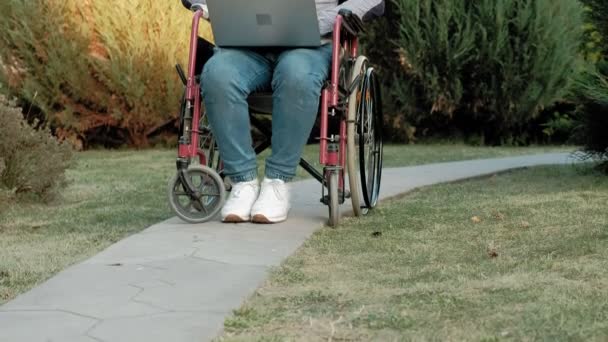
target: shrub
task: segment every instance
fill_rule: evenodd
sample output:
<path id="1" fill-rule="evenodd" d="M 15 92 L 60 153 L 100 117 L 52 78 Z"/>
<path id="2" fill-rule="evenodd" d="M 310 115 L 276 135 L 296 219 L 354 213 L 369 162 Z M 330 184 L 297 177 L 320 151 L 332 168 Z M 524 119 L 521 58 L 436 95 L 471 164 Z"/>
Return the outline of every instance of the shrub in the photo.
<path id="1" fill-rule="evenodd" d="M 601 39 L 598 43 L 597 38 L 594 37 L 591 39 L 600 45 L 600 49 L 604 56 L 608 56 L 608 21 L 605 19 L 608 15 L 608 2 L 605 0 L 580 0 L 587 8 L 586 14 L 589 20 L 589 24 L 591 24 L 593 28 L 591 31 L 595 32 Z"/>
<path id="2" fill-rule="evenodd" d="M 579 141 L 584 145 L 584 149 L 588 158 L 596 159 L 602 161 L 601 168 L 608 173 L 608 135 L 606 131 L 608 128 L 608 62 L 602 61 L 598 63 L 598 69 L 587 72 L 583 75 L 578 83 L 576 94 L 580 104 L 578 112 L 578 117 L 580 126 L 577 135 Z"/>
<path id="3" fill-rule="evenodd" d="M 65 179 L 64 175 L 72 156 L 72 149 L 65 143 L 61 143 L 53 137 L 48 129 L 42 128 L 37 130 L 33 128 L 24 120 L 20 109 L 8 102 L 4 96 L 0 95 L 0 186 L 5 192 L 20 194 L 32 194 L 41 199 L 47 199 L 54 194 L 54 190 L 64 184 Z"/>
<path id="4" fill-rule="evenodd" d="M 468 1 L 436 0 L 392 0 L 392 12 L 386 22 L 376 24 L 375 30 L 383 30 L 372 34 L 374 40 L 370 53 L 374 61 L 380 61 L 388 104 L 387 112 L 400 117 L 416 127 L 419 135 L 447 132 L 453 129 L 472 135 L 478 135 L 487 143 L 526 143 L 529 138 L 525 135 L 530 123 L 540 111 L 562 97 L 575 75 L 582 35 L 582 6 L 575 0 L 490 0 Z M 389 57 L 381 57 L 382 51 Z"/>
<path id="5" fill-rule="evenodd" d="M 27 1 L 17 0 L 2 0 L 0 4 L 0 57 L 0 72 L 14 94 L 39 107 L 46 114 L 60 137 L 76 136 L 86 142 L 97 139 L 128 143 L 138 146 L 146 145 L 149 137 L 167 125 L 171 125 L 177 115 L 182 88 L 174 68 L 175 62 L 186 62 L 191 17 L 178 1 L 134 0 L 130 1 L 54 0 Z"/>
<path id="6" fill-rule="evenodd" d="M 575 128 L 576 123 L 572 112 L 567 112 L 553 111 L 552 116 L 543 123 L 541 125 L 543 128 L 542 132 L 546 138 L 548 142 L 565 142 L 569 141 L 572 135 Z"/>
<path id="7" fill-rule="evenodd" d="M 577 138 L 584 146 L 586 157 L 602 161 L 600 167 L 608 174 L 608 135 L 606 131 L 608 127 L 608 24 L 605 19 L 608 14 L 608 1 L 602 0 L 582 0 L 589 9 L 587 13 L 588 25 L 593 27 L 600 37 L 597 41 L 601 56 L 599 61 L 580 77 L 575 90 L 575 98 L 579 103 L 578 113 L 579 127 L 577 134 Z"/>

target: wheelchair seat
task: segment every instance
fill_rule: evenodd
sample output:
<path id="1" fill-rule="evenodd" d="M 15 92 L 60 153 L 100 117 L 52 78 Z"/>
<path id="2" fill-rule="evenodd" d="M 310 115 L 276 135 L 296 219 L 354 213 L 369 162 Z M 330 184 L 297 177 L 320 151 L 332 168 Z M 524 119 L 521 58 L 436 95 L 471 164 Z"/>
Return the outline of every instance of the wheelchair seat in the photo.
<path id="1" fill-rule="evenodd" d="M 270 92 L 257 92 L 252 94 L 248 98 L 248 103 L 250 112 L 258 114 L 265 114 L 269 115 L 272 114 L 273 102 L 273 94 Z"/>

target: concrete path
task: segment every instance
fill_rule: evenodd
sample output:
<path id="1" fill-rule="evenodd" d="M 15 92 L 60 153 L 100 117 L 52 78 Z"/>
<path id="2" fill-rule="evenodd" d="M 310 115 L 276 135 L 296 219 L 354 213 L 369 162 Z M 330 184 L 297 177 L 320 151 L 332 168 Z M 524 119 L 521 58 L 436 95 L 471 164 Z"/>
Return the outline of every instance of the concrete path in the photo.
<path id="1" fill-rule="evenodd" d="M 264 226 L 247 224 L 229 225 L 213 222 L 201 225 L 187 225 L 176 219 L 168 220 L 120 242 L 88 260 L 67 269 L 35 289 L 0 307 L 0 342 L 56 342 L 84 341 L 132 342 L 143 341 L 182 342 L 199 342 L 211 340 L 221 332 L 224 319 L 263 283 L 270 268 L 278 265 L 291 254 L 316 230 L 322 227 L 327 217 L 327 209 L 319 203 L 321 186 L 313 181 L 294 182 L 294 203 L 289 222 L 280 225 Z M 382 197 L 386 198 L 423 186 L 490 174 L 510 169 L 537 165 L 572 163 L 567 154 L 548 154 L 542 155 L 449 163 L 385 170 L 383 177 Z"/>

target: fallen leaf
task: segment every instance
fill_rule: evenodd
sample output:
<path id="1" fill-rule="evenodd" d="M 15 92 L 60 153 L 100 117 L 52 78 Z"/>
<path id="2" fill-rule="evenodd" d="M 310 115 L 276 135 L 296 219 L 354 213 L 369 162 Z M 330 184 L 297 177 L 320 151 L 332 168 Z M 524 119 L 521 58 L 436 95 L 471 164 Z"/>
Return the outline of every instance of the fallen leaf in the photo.
<path id="1" fill-rule="evenodd" d="M 493 243 L 495 242 L 490 242 L 487 247 L 487 254 L 492 258 L 497 258 L 499 255 L 497 246 Z"/>
<path id="2" fill-rule="evenodd" d="M 500 212 L 497 211 L 493 213 L 493 217 L 497 220 L 503 220 L 505 219 L 505 215 Z"/>
<path id="3" fill-rule="evenodd" d="M 481 218 L 477 216 L 473 216 L 471 219 L 472 222 L 474 223 L 478 223 L 482 222 L 482 219 Z"/>

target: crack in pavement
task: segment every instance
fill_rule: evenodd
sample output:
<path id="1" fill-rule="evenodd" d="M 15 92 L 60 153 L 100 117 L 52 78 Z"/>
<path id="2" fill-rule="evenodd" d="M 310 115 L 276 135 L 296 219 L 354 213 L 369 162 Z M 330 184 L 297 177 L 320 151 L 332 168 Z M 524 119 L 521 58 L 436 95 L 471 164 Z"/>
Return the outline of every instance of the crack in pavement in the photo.
<path id="1" fill-rule="evenodd" d="M 105 342 L 105 340 L 96 337 L 92 335 L 91 336 L 92 331 L 104 322 L 102 319 L 101 321 L 100 321 L 96 323 L 86 331 L 84 336 L 88 337 L 96 341 L 101 342 Z"/>
<path id="2" fill-rule="evenodd" d="M 160 310 L 162 314 L 163 313 L 170 312 L 171 310 L 172 309 L 165 308 L 158 305 L 140 300 L 136 298 L 141 295 L 145 290 L 145 288 L 136 285 L 130 284 L 128 285 L 131 286 L 139 290 L 136 294 L 129 298 L 129 301 L 139 304 L 147 306 L 153 309 Z M 141 316 L 145 318 L 146 315 Z M 147 314 L 150 315 L 154 315 L 152 314 Z"/>

